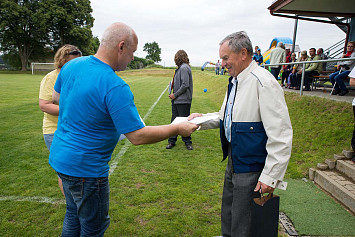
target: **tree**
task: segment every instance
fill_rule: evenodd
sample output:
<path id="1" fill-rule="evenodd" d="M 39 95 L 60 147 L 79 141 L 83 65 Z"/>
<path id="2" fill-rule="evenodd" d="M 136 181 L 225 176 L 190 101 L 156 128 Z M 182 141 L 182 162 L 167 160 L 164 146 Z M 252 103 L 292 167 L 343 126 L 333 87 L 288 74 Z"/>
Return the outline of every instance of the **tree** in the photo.
<path id="1" fill-rule="evenodd" d="M 41 6 L 41 0 L 36 0 L 18 1 L 2 0 L 0 3 L 0 42 L 1 48 L 4 53 L 12 53 L 17 52 L 21 60 L 21 66 L 22 70 L 26 70 L 29 57 L 35 48 L 44 48 L 47 41 L 47 32 L 48 26 L 46 25 L 48 14 L 44 14 L 45 10 Z"/>
<path id="2" fill-rule="evenodd" d="M 20 0 L 16 1 L 12 0 L 0 0 L 0 48 L 4 54 L 12 53 L 10 54 L 18 53 L 21 60 L 21 69 L 26 71 L 29 59 L 34 52 L 39 55 L 43 52 L 47 52 L 49 47 L 54 52 L 60 47 L 66 44 L 73 44 L 80 48 L 84 54 L 91 54 L 95 52 L 97 41 L 92 35 L 91 29 L 93 25 L 94 19 L 91 15 L 92 11 L 89 0 Z"/>
<path id="3" fill-rule="evenodd" d="M 90 0 L 44 0 L 43 2 L 46 6 L 48 13 L 50 16 L 49 23 L 50 27 L 49 32 L 51 45 L 52 45 L 58 48 L 66 44 L 72 44 L 78 47 L 83 53 L 85 55 L 94 53 L 93 48 L 92 42 L 93 37 L 91 29 L 93 27 L 94 19 L 91 14 L 92 13 L 92 9 L 90 4 Z"/>
<path id="4" fill-rule="evenodd" d="M 161 47 L 160 49 L 158 43 L 154 41 L 155 42 L 150 43 L 146 43 L 143 48 L 143 51 L 147 52 L 147 54 L 146 59 L 151 60 L 155 61 L 153 62 L 157 62 L 161 61 L 160 55 L 161 53 Z"/>

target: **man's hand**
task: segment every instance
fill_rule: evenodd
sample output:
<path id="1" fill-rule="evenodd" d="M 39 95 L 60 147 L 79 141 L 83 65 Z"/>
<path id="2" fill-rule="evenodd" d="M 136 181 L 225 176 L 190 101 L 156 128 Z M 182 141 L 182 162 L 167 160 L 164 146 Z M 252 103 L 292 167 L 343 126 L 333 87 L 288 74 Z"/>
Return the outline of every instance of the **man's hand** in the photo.
<path id="1" fill-rule="evenodd" d="M 187 137 L 191 135 L 191 134 L 200 126 L 194 123 L 188 122 L 184 122 L 176 124 L 178 127 L 178 131 L 179 135 L 183 137 Z"/>
<path id="2" fill-rule="evenodd" d="M 254 190 L 256 192 L 260 192 L 260 187 L 262 192 L 263 193 L 273 193 L 275 188 L 273 188 L 259 181 L 258 182 Z"/>
<path id="3" fill-rule="evenodd" d="M 177 97 L 175 97 L 174 94 L 170 94 L 169 97 L 172 101 L 173 100 Z"/>
<path id="4" fill-rule="evenodd" d="M 189 121 L 197 117 L 201 117 L 203 115 L 200 113 L 193 113 L 189 115 L 187 119 Z"/>

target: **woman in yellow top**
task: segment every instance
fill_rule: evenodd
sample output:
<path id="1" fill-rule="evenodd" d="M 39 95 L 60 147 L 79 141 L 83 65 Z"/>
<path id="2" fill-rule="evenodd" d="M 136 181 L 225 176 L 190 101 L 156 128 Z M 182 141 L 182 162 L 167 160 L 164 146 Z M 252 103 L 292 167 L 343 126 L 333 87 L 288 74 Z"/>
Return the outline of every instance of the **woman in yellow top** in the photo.
<path id="1" fill-rule="evenodd" d="M 39 98 L 39 105 L 40 109 L 44 112 L 43 125 L 43 134 L 45 143 L 49 151 L 53 139 L 54 133 L 57 127 L 58 118 L 59 112 L 59 105 L 53 103 L 52 99 L 52 95 L 54 90 L 54 86 L 58 75 L 63 65 L 67 62 L 82 55 L 81 51 L 76 47 L 72 45 L 65 45 L 59 48 L 54 57 L 54 61 L 55 69 L 47 74 L 42 80 L 40 85 Z M 61 179 L 58 176 L 58 184 L 64 196 Z"/>

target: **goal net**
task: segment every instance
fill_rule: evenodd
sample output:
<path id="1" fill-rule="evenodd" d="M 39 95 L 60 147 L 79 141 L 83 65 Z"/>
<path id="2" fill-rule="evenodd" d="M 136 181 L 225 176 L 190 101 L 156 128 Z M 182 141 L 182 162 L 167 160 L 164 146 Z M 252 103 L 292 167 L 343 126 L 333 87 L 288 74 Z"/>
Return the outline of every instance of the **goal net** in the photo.
<path id="1" fill-rule="evenodd" d="M 54 63 L 31 63 L 32 75 L 36 72 L 39 72 L 43 73 L 44 72 L 48 72 L 55 69 L 54 67 Z"/>

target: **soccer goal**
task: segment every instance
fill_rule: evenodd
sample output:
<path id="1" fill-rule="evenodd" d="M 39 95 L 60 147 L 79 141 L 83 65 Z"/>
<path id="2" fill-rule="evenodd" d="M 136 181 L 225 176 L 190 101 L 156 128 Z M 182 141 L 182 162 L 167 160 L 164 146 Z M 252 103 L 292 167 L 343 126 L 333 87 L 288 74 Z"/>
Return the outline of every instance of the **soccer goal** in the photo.
<path id="1" fill-rule="evenodd" d="M 42 72 L 44 72 L 54 70 L 54 63 L 31 63 L 32 75 L 33 75 L 35 71 Z"/>

